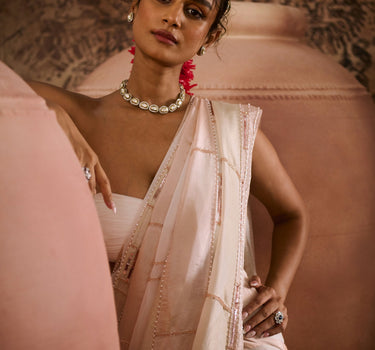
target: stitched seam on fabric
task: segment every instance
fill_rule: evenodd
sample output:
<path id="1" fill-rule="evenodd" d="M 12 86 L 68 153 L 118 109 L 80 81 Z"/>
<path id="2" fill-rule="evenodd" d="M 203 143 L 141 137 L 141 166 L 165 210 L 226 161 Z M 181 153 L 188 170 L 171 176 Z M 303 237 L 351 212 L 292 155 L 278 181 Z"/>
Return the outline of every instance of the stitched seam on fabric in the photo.
<path id="1" fill-rule="evenodd" d="M 169 332 L 161 333 L 157 333 L 156 336 L 158 337 L 162 337 L 175 336 L 188 335 L 195 334 L 196 332 L 196 330 L 187 330 L 187 331 Z"/>
<path id="2" fill-rule="evenodd" d="M 210 150 L 197 147 L 196 147 L 192 149 L 191 152 L 195 152 L 196 151 L 209 154 L 211 155 L 215 155 L 215 152 Z"/>
<path id="3" fill-rule="evenodd" d="M 218 178 L 216 175 L 215 184 L 215 195 L 213 199 L 212 199 L 214 203 L 213 207 L 213 211 L 211 219 L 210 238 L 210 259 L 206 289 L 206 294 L 208 293 L 209 283 L 210 283 L 214 258 L 214 250 L 215 236 L 217 225 L 216 219 L 218 200 L 220 199 L 218 194 L 219 188 Z M 213 108 L 212 102 L 206 99 L 207 107 L 209 112 L 210 120 L 209 118 L 211 135 L 214 143 L 215 149 L 213 154 L 216 159 L 215 165 L 216 164 L 215 174 L 219 175 L 220 171 L 220 167 L 219 150 L 217 136 L 217 128 L 216 117 Z"/>
<path id="4" fill-rule="evenodd" d="M 230 313 L 231 312 L 231 308 L 225 303 L 223 299 L 216 295 L 209 293 L 207 293 L 206 297 L 213 299 L 218 302 L 219 302 L 221 306 L 222 306 L 224 310 Z"/>
<path id="5" fill-rule="evenodd" d="M 155 349 L 155 342 L 156 340 L 158 323 L 160 315 L 161 309 L 161 305 L 163 296 L 164 282 L 166 277 L 168 260 L 170 251 L 168 251 L 167 256 L 164 262 L 160 280 L 159 288 L 159 292 L 157 304 L 157 309 L 155 318 L 153 323 L 152 338 L 151 349 Z"/>
<path id="6" fill-rule="evenodd" d="M 241 285 L 241 268 L 240 263 L 243 263 L 244 258 L 243 253 L 244 239 L 245 209 L 247 212 L 247 208 L 243 208 L 247 202 L 245 195 L 247 193 L 246 188 L 249 169 L 249 165 L 251 154 L 249 148 L 249 142 L 253 139 L 254 133 L 251 134 L 249 129 L 251 122 L 250 117 L 251 113 L 250 106 L 248 103 L 246 112 L 241 104 L 240 106 L 239 117 L 241 134 L 240 134 L 242 146 L 240 164 L 240 175 L 241 175 L 239 188 L 240 210 L 239 217 L 237 250 L 236 263 L 235 280 L 237 281 L 233 289 L 231 308 L 230 322 L 228 332 L 228 337 L 226 346 L 230 347 L 239 348 L 238 338 L 241 331 L 239 325 L 239 316 L 241 312 L 241 304 L 242 290 Z M 241 156 L 244 154 L 245 157 Z"/>
<path id="7" fill-rule="evenodd" d="M 166 263 L 166 260 L 162 260 L 164 261 L 155 261 L 154 260 L 153 265 L 162 265 Z"/>
<path id="8" fill-rule="evenodd" d="M 236 168 L 227 158 L 223 157 L 219 159 L 223 162 L 226 162 L 229 167 L 234 171 L 239 179 L 240 179 L 240 173 L 238 169 L 236 169 Z"/>

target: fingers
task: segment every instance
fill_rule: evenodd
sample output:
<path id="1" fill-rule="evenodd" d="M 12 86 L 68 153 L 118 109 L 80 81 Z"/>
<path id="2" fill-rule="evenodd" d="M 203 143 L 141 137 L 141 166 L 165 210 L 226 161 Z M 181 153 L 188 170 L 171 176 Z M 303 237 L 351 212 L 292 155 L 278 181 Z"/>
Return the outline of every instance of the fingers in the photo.
<path id="1" fill-rule="evenodd" d="M 116 215 L 116 208 L 115 204 L 112 199 L 112 193 L 110 183 L 108 178 L 99 162 L 98 161 L 95 167 L 96 181 L 96 182 L 102 194 L 104 201 L 109 209 L 111 209 Z"/>
<path id="2" fill-rule="evenodd" d="M 271 336 L 284 331 L 287 325 L 288 320 L 287 315 L 287 311 L 285 306 L 279 307 L 273 312 L 269 313 L 274 307 L 267 305 L 263 306 L 255 316 L 244 325 L 244 329 L 245 337 L 264 337 Z M 275 321 L 275 315 L 276 311 L 282 311 L 284 318 L 283 322 L 281 324 L 277 325 Z"/>
<path id="3" fill-rule="evenodd" d="M 265 322 L 264 327 L 265 331 L 262 331 L 262 329 L 258 328 L 251 331 L 244 335 L 245 338 L 264 338 L 272 336 L 278 334 L 278 333 L 282 333 L 285 329 L 283 326 L 279 325 L 268 328 L 268 326 Z"/>
<path id="4" fill-rule="evenodd" d="M 252 309 L 253 311 L 262 304 L 260 304 L 257 306 L 258 303 L 261 303 L 262 302 L 257 300 L 259 299 L 256 300 L 252 302 L 254 303 L 249 303 L 247 306 L 243 308 L 242 317 L 243 320 L 245 320 L 251 312 Z M 262 286 L 260 277 L 256 275 L 253 275 L 249 280 L 249 284 L 251 287 L 258 288 Z"/>
<path id="5" fill-rule="evenodd" d="M 243 308 L 243 319 L 246 319 L 248 315 L 252 315 L 244 324 L 243 326 L 245 337 L 261 337 L 270 336 L 281 332 L 285 329 L 287 322 L 287 309 L 274 289 L 267 286 L 261 285 L 258 287 L 255 286 L 259 294 Z M 283 324 L 277 325 L 275 321 L 275 313 L 280 310 L 284 316 Z M 259 276 L 253 276 L 250 281 L 250 286 L 260 282 Z"/>
<path id="6" fill-rule="evenodd" d="M 275 335 L 275 334 L 283 332 L 285 330 L 287 323 L 287 321 L 285 320 L 282 325 L 278 325 L 271 328 L 262 333 L 260 333 L 261 335 L 261 337 L 266 337 Z M 261 332 L 261 330 L 258 331 Z"/>
<path id="7" fill-rule="evenodd" d="M 95 174 L 93 170 L 92 172 L 89 166 L 82 166 L 82 170 L 89 186 L 91 192 L 94 194 L 96 193 L 95 186 Z"/>
<path id="8" fill-rule="evenodd" d="M 274 289 L 273 288 L 262 285 L 261 286 L 257 288 L 258 293 L 256 297 L 252 300 L 244 307 L 243 311 L 248 313 L 249 315 L 253 313 L 259 308 L 269 301 L 271 299 L 279 299 Z"/>
<path id="9" fill-rule="evenodd" d="M 249 281 L 250 286 L 253 287 L 258 287 L 262 285 L 261 280 L 259 276 L 255 275 L 253 275 Z"/>
<path id="10" fill-rule="evenodd" d="M 91 176 L 92 177 L 88 180 L 88 184 L 91 192 L 94 196 L 96 193 L 96 178 L 94 168 L 92 167 L 87 166 L 88 170 L 89 169 Z"/>
<path id="11" fill-rule="evenodd" d="M 112 193 L 110 183 L 108 178 L 97 157 L 93 157 L 88 161 L 80 161 L 84 164 L 83 169 L 86 178 L 91 192 L 94 196 L 96 193 L 96 187 L 98 186 L 102 194 L 104 202 L 105 202 L 106 206 L 110 209 L 116 214 L 116 208 L 115 204 L 112 199 Z"/>

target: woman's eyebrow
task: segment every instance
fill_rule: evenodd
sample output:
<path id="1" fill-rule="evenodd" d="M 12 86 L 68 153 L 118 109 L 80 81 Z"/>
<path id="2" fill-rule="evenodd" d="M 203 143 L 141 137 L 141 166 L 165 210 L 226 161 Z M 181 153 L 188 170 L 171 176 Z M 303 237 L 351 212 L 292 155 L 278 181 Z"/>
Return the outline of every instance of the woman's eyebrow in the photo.
<path id="1" fill-rule="evenodd" d="M 202 5 L 207 7 L 210 11 L 212 9 L 212 5 L 209 1 L 205 0 L 193 0 L 193 1 L 198 3 Z"/>

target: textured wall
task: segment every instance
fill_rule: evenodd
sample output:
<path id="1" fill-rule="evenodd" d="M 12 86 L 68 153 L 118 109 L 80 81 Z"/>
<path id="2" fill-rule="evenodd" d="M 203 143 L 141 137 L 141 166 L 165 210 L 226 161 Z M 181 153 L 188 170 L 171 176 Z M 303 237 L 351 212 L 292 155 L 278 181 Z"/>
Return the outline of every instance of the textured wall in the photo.
<path id="1" fill-rule="evenodd" d="M 91 71 L 108 57 L 120 51 L 131 43 L 131 30 L 125 19 L 130 1 L 112 0 L 35 0 L 31 1 L 21 0 L 0 0 L 0 59 L 23 76 L 44 81 L 49 81 L 60 86 L 74 87 Z M 310 29 L 307 34 L 309 44 L 332 56 L 341 64 L 354 74 L 359 81 L 369 89 L 375 99 L 375 67 L 373 63 L 375 55 L 375 1 L 359 0 L 262 0 L 254 2 L 264 2 L 277 3 L 299 7 L 307 14 L 310 20 Z"/>
<path id="2" fill-rule="evenodd" d="M 38 80 L 47 81 L 65 87 L 72 87 L 77 84 L 100 63 L 113 54 L 129 46 L 131 42 L 131 30 L 124 18 L 128 10 L 128 5 L 120 0 L 35 0 L 31 1 L 21 0 L 0 0 L 0 59 L 6 63 L 17 72 L 23 76 Z"/>

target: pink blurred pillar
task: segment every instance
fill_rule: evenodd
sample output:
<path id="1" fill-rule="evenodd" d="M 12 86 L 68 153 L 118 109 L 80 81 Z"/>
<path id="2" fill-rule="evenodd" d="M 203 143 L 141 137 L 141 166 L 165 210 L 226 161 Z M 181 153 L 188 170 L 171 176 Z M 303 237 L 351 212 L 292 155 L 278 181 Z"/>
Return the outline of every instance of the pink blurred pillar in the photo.
<path id="1" fill-rule="evenodd" d="M 119 349 L 115 311 L 110 276 L 102 234 L 91 195 L 79 164 L 67 139 L 58 125 L 55 115 L 46 106 L 44 100 L 35 94 L 26 83 L 0 61 L 0 188 L 0 348 L 16 350 L 86 349 L 111 350 Z"/>

